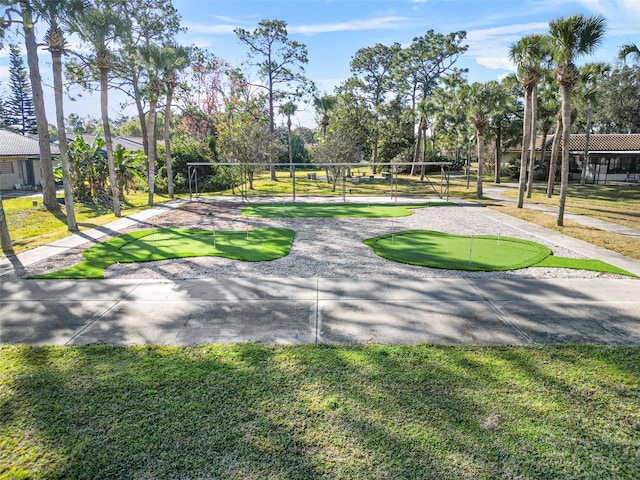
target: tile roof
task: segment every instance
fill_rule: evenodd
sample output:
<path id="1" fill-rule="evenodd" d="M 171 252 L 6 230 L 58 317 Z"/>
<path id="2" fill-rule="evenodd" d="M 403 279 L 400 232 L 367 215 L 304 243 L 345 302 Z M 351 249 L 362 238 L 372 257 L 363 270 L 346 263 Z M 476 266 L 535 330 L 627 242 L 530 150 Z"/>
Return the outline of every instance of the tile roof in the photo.
<path id="1" fill-rule="evenodd" d="M 29 136 L 25 136 L 6 130 L 0 129 L 0 157 L 40 157 L 40 151 L 39 144 L 37 139 Z M 52 153 L 56 155 L 60 153 L 56 145 L 51 144 Z"/>
<path id="2" fill-rule="evenodd" d="M 633 152 L 640 152 L 640 134 L 590 134 L 589 149 L 591 153 L 606 152 L 618 153 Z M 571 134 L 569 148 L 571 153 L 579 153 L 584 151 L 586 134 Z M 545 151 L 551 151 L 554 135 L 547 136 L 547 141 L 545 147 Z M 536 150 L 540 151 L 543 141 L 542 137 L 538 136 L 536 140 Z M 508 151 L 519 152 L 522 148 L 519 146 L 515 146 L 507 149 Z"/>
<path id="3" fill-rule="evenodd" d="M 590 152 L 640 152 L 640 134 L 590 134 L 589 147 Z M 584 151 L 586 134 L 572 134 L 570 138 L 570 151 Z"/>

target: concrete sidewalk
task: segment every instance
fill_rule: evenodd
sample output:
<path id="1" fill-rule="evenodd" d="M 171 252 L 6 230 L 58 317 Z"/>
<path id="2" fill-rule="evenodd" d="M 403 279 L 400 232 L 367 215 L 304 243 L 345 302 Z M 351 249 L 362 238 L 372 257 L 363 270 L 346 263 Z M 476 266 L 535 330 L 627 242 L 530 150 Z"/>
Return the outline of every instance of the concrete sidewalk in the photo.
<path id="1" fill-rule="evenodd" d="M 257 342 L 276 343 L 369 343 L 412 344 L 417 343 L 510 345 L 564 342 L 587 342 L 622 345 L 640 345 L 640 316 L 639 281 L 632 279 L 487 280 L 458 278 L 417 280 L 300 278 L 252 279 L 248 278 L 220 278 L 204 280 L 167 281 L 163 280 L 43 281 L 27 280 L 4 282 L 0 285 L 0 343 L 75 345 L 102 343 L 119 345 Z"/>

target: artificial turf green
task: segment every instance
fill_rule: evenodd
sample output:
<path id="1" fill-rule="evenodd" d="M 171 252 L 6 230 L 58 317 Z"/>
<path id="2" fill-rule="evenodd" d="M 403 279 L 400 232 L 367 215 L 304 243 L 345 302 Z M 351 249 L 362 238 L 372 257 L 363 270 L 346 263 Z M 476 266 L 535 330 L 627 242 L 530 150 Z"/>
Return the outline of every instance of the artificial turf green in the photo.
<path id="1" fill-rule="evenodd" d="M 486 235 L 457 235 L 434 231 L 405 230 L 368 239 L 363 242 L 372 248 L 376 254 L 384 258 L 402 263 L 435 268 L 474 271 L 501 271 L 525 268 L 530 266 L 578 269 L 603 272 L 636 277 L 636 275 L 602 261 L 590 259 L 579 259 L 553 256 L 551 250 L 540 244 L 526 240 L 509 237 Z"/>
<path id="2" fill-rule="evenodd" d="M 566 268 L 593 271 L 622 275 L 637 278 L 637 275 L 602 261 L 594 259 L 580 259 L 563 257 L 549 256 L 540 262 L 534 265 L 536 267 L 543 267 Z"/>
<path id="3" fill-rule="evenodd" d="M 423 204 L 404 204 L 400 205 L 371 203 L 371 204 L 358 203 L 324 204 L 302 203 L 282 203 L 259 204 L 249 206 L 242 210 L 242 215 L 253 217 L 278 218 L 296 218 L 319 217 L 346 218 L 383 218 L 407 216 L 411 215 L 411 209 L 422 208 L 429 206 L 454 205 L 450 202 L 431 202 Z"/>
<path id="4" fill-rule="evenodd" d="M 215 256 L 244 261 L 269 261 L 288 255 L 295 233 L 291 229 L 277 228 L 261 228 L 244 231 L 220 231 L 196 229 L 183 229 L 171 228 L 138 231 L 116 237 L 105 242 L 91 247 L 83 252 L 84 262 L 61 270 L 33 277 L 46 279 L 81 278 L 104 278 L 104 269 L 115 263 L 148 262 L 167 259 L 203 256 Z"/>
<path id="5" fill-rule="evenodd" d="M 457 235 L 434 231 L 418 230 L 408 230 L 387 234 L 365 240 L 365 244 L 373 248 L 374 252 L 379 256 L 402 263 L 435 268 L 476 271 L 497 271 L 510 270 L 528 267 L 541 261 L 552 253 L 550 249 L 537 243 L 516 238 L 487 235 Z"/>

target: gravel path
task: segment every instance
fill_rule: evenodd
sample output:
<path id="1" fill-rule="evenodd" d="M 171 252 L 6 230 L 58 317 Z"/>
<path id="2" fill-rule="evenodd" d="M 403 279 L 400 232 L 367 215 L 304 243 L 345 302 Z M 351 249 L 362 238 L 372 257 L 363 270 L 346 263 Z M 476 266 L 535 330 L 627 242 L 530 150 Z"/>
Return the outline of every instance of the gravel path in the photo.
<path id="1" fill-rule="evenodd" d="M 390 232 L 408 229 L 434 230 L 457 234 L 496 234 L 526 239 L 546 245 L 558 256 L 581 258 L 576 252 L 551 244 L 544 239 L 506 225 L 484 214 L 481 206 L 446 206 L 414 209 L 412 216 L 384 219 L 342 218 L 247 218 L 239 215 L 243 206 L 232 201 L 191 202 L 153 218 L 151 223 L 143 223 L 128 231 L 153 227 L 213 228 L 214 223 L 217 230 L 247 230 L 245 228 L 284 227 L 297 232 L 290 254 L 284 258 L 267 262 L 243 262 L 214 257 L 200 257 L 131 264 L 119 264 L 109 267 L 105 273 L 106 278 L 139 279 L 155 278 L 182 279 L 221 277 L 263 277 L 388 278 L 443 278 L 447 277 L 482 278 L 577 278 L 616 277 L 609 274 L 568 269 L 530 268 L 504 272 L 473 272 L 442 270 L 401 264 L 378 257 L 371 249 L 362 243 L 364 239 Z M 87 244 L 20 270 L 4 278 L 26 277 L 59 269 L 78 263 L 83 260 L 81 252 L 92 244 Z"/>

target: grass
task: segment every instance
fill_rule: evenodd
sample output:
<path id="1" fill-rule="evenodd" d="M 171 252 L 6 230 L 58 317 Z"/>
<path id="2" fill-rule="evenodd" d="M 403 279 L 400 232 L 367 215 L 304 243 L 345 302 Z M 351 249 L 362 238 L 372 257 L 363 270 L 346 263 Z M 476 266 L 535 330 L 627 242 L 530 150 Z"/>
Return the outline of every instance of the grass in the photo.
<path id="1" fill-rule="evenodd" d="M 583 269 L 625 275 L 634 277 L 636 275 L 601 261 L 558 257 L 553 257 L 550 249 L 538 243 L 516 238 L 490 235 L 457 235 L 434 231 L 418 230 L 406 230 L 379 236 L 365 240 L 364 243 L 372 248 L 377 255 L 397 262 L 434 268 L 473 271 L 503 271 L 524 268 L 532 266 Z"/>
<path id="2" fill-rule="evenodd" d="M 640 187 L 636 186 L 614 185 L 582 185 L 573 183 L 569 185 L 566 203 L 566 212 L 583 215 L 633 228 L 638 228 L 640 217 Z M 534 203 L 556 207 L 558 203 L 558 195 L 553 196 L 550 200 L 546 195 L 546 188 L 534 188 L 531 199 L 526 200 Z M 511 189 L 506 191 L 504 195 L 511 198 L 517 198 L 517 189 Z"/>
<path id="3" fill-rule="evenodd" d="M 276 203 L 252 205 L 243 209 L 242 215 L 253 217 L 280 217 L 295 218 L 318 217 L 349 218 L 378 218 L 411 216 L 411 209 L 422 208 L 432 205 L 453 205 L 448 202 L 431 202 L 419 205 L 374 204 L 352 203 L 328 204 L 290 203 Z"/>
<path id="4" fill-rule="evenodd" d="M 579 224 L 575 222 L 565 219 L 563 227 L 556 227 L 556 216 L 527 208 L 519 209 L 511 205 L 489 206 L 488 207 L 500 212 L 529 222 L 546 228 L 558 231 L 562 233 L 587 242 L 600 247 L 616 252 L 633 259 L 640 260 L 640 239 L 598 229 Z"/>
<path id="5" fill-rule="evenodd" d="M 50 213 L 39 198 L 25 197 L 3 198 L 2 200 L 15 253 L 42 246 L 71 235 L 67 228 L 64 205 L 59 213 Z M 76 220 L 81 231 L 104 225 L 117 219 L 110 209 L 100 205 L 75 203 Z M 122 216 L 131 215 L 147 208 L 148 193 L 141 191 L 127 195 L 122 207 Z M 153 200 L 157 205 L 172 200 L 165 196 L 156 195 Z M 33 206 L 32 201 L 37 200 L 39 205 Z"/>
<path id="6" fill-rule="evenodd" d="M 475 479 L 496 478 L 631 479 L 640 477 L 639 422 L 640 348 L 573 345 L 518 347 L 381 346 L 273 346 L 242 344 L 183 347 L 48 347 L 0 346 L 0 479 L 115 479 L 198 478 L 221 479 Z"/>
<path id="7" fill-rule="evenodd" d="M 64 269 L 34 277 L 43 279 L 82 278 L 104 278 L 104 269 L 115 263 L 146 262 L 178 258 L 205 256 L 215 256 L 244 261 L 270 261 L 285 256 L 289 253 L 295 233 L 291 230 L 280 228 L 262 228 L 243 231 L 221 231 L 194 229 L 154 229 L 138 231 L 116 237 L 90 247 L 83 252 L 84 262 Z"/>

